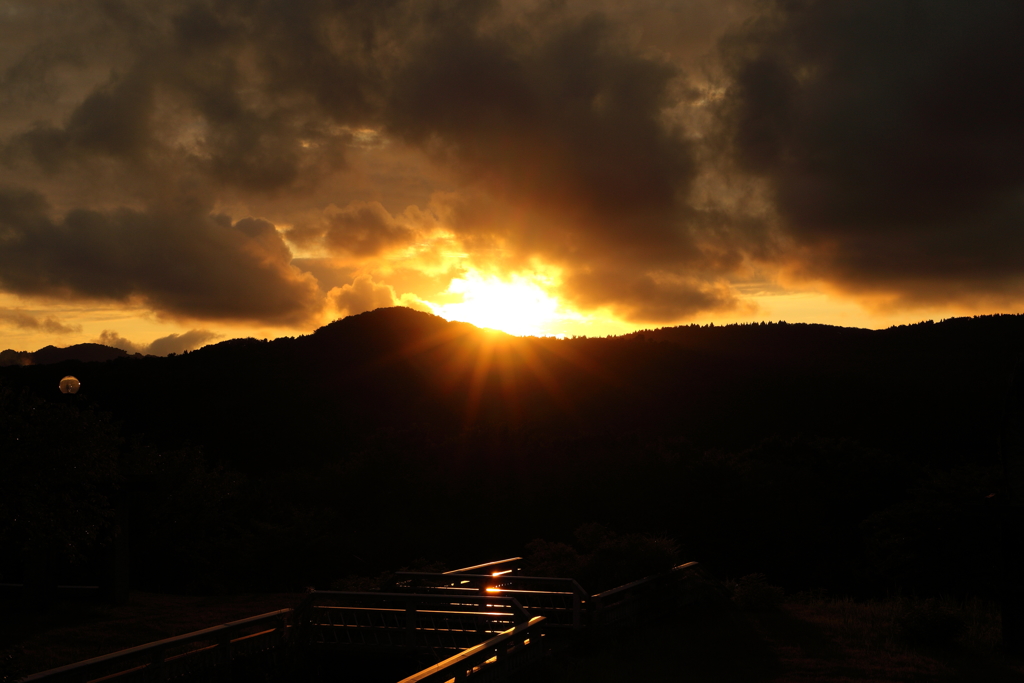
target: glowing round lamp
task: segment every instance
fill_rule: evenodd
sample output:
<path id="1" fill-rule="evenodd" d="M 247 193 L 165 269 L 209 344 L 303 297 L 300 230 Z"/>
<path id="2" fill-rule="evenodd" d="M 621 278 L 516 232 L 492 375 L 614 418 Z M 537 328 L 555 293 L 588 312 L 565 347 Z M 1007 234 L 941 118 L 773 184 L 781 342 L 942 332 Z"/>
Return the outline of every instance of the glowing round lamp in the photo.
<path id="1" fill-rule="evenodd" d="M 74 394 L 80 389 L 81 384 L 77 378 L 73 376 L 65 376 L 60 380 L 59 387 L 61 392 L 65 394 Z"/>

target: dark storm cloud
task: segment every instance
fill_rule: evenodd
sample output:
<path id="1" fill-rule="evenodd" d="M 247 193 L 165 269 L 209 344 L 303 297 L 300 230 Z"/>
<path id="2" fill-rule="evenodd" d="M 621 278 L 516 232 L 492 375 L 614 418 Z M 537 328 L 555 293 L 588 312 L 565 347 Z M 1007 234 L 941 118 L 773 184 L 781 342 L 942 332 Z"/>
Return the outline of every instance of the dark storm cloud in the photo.
<path id="1" fill-rule="evenodd" d="M 325 3 L 85 3 L 77 6 L 53 2 L 13 7 L 11 16 L 36 16 L 23 26 L 41 33 L 36 43 L 26 38 L 24 54 L 7 67 L 0 85 L 8 134 L 0 144 L 4 175 L 0 180 L 0 288 L 18 294 L 143 301 L 157 312 L 173 316 L 297 325 L 307 323 L 322 309 L 323 296 L 313 279 L 289 265 L 292 255 L 272 224 L 247 217 L 234 223 L 210 210 L 217 201 L 305 192 L 344 165 L 343 147 L 353 138 L 346 125 L 359 123 L 366 109 L 360 78 L 338 79 L 342 71 L 360 72 L 365 45 L 351 38 L 367 26 L 355 4 L 338 13 Z M 62 67 L 96 81 L 69 110 L 58 105 L 71 91 L 37 92 L 26 88 L 23 71 L 59 84 Z M 346 240 L 332 224 L 327 237 L 362 253 L 387 240 L 368 228 Z M 89 31 L 58 21 L 59 29 L 44 23 L 49 13 L 76 13 Z M 56 114 L 16 128 L 15 122 L 39 111 Z M 108 64 L 110 75 L 96 79 L 96 70 Z M 102 35 L 106 50 L 88 44 Z M 9 26 L 0 26 L 5 38 L 16 38 Z"/>
<path id="2" fill-rule="evenodd" d="M 492 28 L 481 16 L 452 14 L 433 18 L 411 42 L 391 84 L 385 118 L 390 131 L 409 141 L 424 145 L 438 142 L 469 178 L 480 179 L 489 192 L 516 202 L 526 202 L 571 221 L 582 236 L 620 241 L 619 220 L 632 221 L 629 243 L 676 247 L 685 241 L 685 233 L 675 221 L 681 198 L 697 170 L 689 143 L 661 119 L 662 110 L 675 102 L 670 87 L 678 71 L 667 63 L 645 58 L 620 42 L 616 29 L 598 14 L 571 21 L 560 17 Z M 552 234 L 553 243 L 567 235 Z"/>
<path id="3" fill-rule="evenodd" d="M 223 294 L 202 301 L 189 280 L 171 277 L 143 285 L 141 274 L 112 266 L 104 256 L 137 229 L 195 237 L 199 271 L 207 271 L 205 240 L 218 220 L 173 207 L 182 201 L 210 206 L 223 199 L 243 202 L 277 196 L 297 210 L 303 198 L 347 166 L 347 149 L 364 127 L 428 152 L 438 165 L 456 171 L 455 203 L 483 202 L 474 219 L 450 224 L 470 250 L 481 244 L 500 245 L 508 268 L 537 257 L 563 267 L 577 302 L 640 311 L 634 292 L 650 292 L 666 320 L 723 300 L 707 294 L 740 252 L 722 260 L 720 243 L 708 254 L 700 213 L 686 202 L 699 168 L 693 137 L 665 114 L 696 97 L 679 68 L 629 39 L 628 30 L 607 15 L 546 3 L 450 2 L 223 2 L 94 4 L 96 23 L 117 38 L 104 58 L 112 69 L 65 115 L 27 125 L 7 138 L 3 157 L 13 174 L 33 164 L 44 172 L 39 188 L 69 188 L 102 171 L 111 175 L 102 207 L 55 202 L 71 210 L 62 221 L 18 228 L 21 242 L 35 245 L 36 270 L 28 274 L 6 264 L 0 277 L 10 291 L 41 292 L 55 288 L 85 296 L 143 296 L 162 311 L 183 315 L 294 320 L 310 310 L 307 293 L 277 265 L 259 270 L 276 296 L 228 305 L 252 284 L 236 267 L 237 283 L 222 276 Z M 313 226 L 296 221 L 289 239 L 360 259 L 412 242 L 413 230 L 375 201 L 348 204 Z M 96 273 L 86 274 L 84 262 L 70 267 L 49 235 L 60 230 L 96 263 Z M 227 249 L 222 256 L 243 264 L 246 259 Z M 137 208 L 158 205 L 172 217 Z M 183 218 L 195 229 L 172 232 Z"/>
<path id="4" fill-rule="evenodd" d="M 276 3 L 218 3 L 216 7 L 200 3 L 95 3 L 94 13 L 104 17 L 106 30 L 127 46 L 111 57 L 111 76 L 88 93 L 64 120 L 40 121 L 10 139 L 5 156 L 11 161 L 29 157 L 50 172 L 95 156 L 111 157 L 161 181 L 169 163 L 175 174 L 190 173 L 215 186 L 246 192 L 263 192 L 302 188 L 344 165 L 343 145 L 351 140 L 351 133 L 333 123 L 356 124 L 367 106 L 353 84 L 334 79 L 344 69 L 362 70 L 358 48 L 338 54 L 332 48 L 352 44 L 330 30 L 343 26 L 356 30 L 344 21 L 352 12 L 330 13 L 322 3 L 300 3 L 294 7 Z M 321 102 L 333 105 L 329 111 L 317 106 Z M 89 47 L 77 46 L 83 55 Z"/>
<path id="5" fill-rule="evenodd" d="M 141 211 L 122 209 L 108 213 L 75 209 L 57 221 L 49 218 L 45 201 L 35 193 L 0 189 L 0 288 L 21 295 L 85 296 L 90 298 L 127 301 L 141 298 L 156 310 L 173 316 L 299 324 L 317 312 L 322 303 L 315 281 L 290 265 L 291 254 L 272 224 L 249 218 L 232 223 L 230 218 L 196 209 Z"/>
<path id="6" fill-rule="evenodd" d="M 620 270 L 573 273 L 566 283 L 566 295 L 582 307 L 602 306 L 612 302 L 618 314 L 626 319 L 637 322 L 664 323 L 695 315 L 703 311 L 737 309 L 738 303 L 727 286 L 710 284 L 695 278 L 659 277 L 646 274 L 630 276 Z"/>
<path id="7" fill-rule="evenodd" d="M 242 103 L 232 90 L 244 86 L 229 74 L 205 74 L 202 82 L 170 80 L 171 74 L 137 71 L 117 78 L 92 93 L 71 115 L 63 127 L 41 122 L 10 140 L 5 155 L 10 162 L 30 158 L 52 174 L 72 163 L 81 163 L 96 157 L 109 157 L 150 178 L 153 184 L 165 182 L 168 170 L 173 169 L 178 175 L 189 174 L 215 187 L 249 192 L 264 192 L 299 187 L 344 165 L 342 146 L 351 138 L 347 132 L 329 133 L 313 120 L 280 107 L 262 111 Z M 163 80 L 163 93 L 176 96 L 192 118 L 189 122 L 172 120 L 181 113 L 158 111 L 154 84 Z M 189 132 L 188 126 L 197 128 L 189 140 L 168 139 L 168 133 Z"/>
<path id="8" fill-rule="evenodd" d="M 536 256 L 561 267 L 566 285 L 561 293 L 583 308 L 608 307 L 630 320 L 669 322 L 703 311 L 733 308 L 735 300 L 721 285 L 723 276 L 734 271 L 743 259 L 743 241 L 722 240 L 713 215 L 691 204 L 693 185 L 700 172 L 698 142 L 669 111 L 693 106 L 698 94 L 680 69 L 624 39 L 623 27 L 601 14 L 563 14 L 549 9 L 503 23 L 485 9 L 476 13 L 432 15 L 411 37 L 391 80 L 384 120 L 390 133 L 430 151 L 460 172 L 465 186 L 434 207 L 460 235 L 468 251 L 484 258 L 491 251 L 512 268 Z"/>
<path id="9" fill-rule="evenodd" d="M 533 257 L 562 268 L 567 299 L 588 307 L 606 306 L 637 319 L 671 319 L 736 303 L 721 284 L 751 250 L 769 253 L 738 218 L 731 232 L 715 226 L 707 209 L 694 207 L 691 195 L 701 171 L 699 131 L 684 127 L 699 95 L 671 54 L 692 56 L 697 47 L 676 45 L 660 30 L 656 50 L 634 39 L 637 26 L 652 34 L 692 13 L 699 26 L 715 26 L 719 3 L 612 2 L 596 12 L 586 3 L 509 2 L 220 0 L 191 2 L 73 3 L 83 30 L 61 23 L 8 67 L 3 94 L 13 105 L 1 149 L 6 171 L 0 183 L 32 187 L 59 209 L 59 220 L 40 209 L 29 222 L 5 218 L 32 270 L 0 256 L 0 283 L 9 292 L 123 299 L 140 296 L 160 313 L 280 323 L 301 321 L 317 309 L 317 293 L 287 264 L 288 252 L 269 223 L 223 223 L 210 206 L 273 206 L 275 223 L 292 225 L 287 238 L 299 247 L 319 247 L 357 263 L 414 243 L 420 228 L 405 221 L 402 207 L 346 187 L 352 148 L 366 142 L 428 152 L 447 193 L 442 206 L 465 251 L 499 269 L 525 267 Z M 31 80 L 52 81 L 70 68 L 86 86 L 68 101 L 31 93 L 23 85 Z M 387 298 L 374 288 L 370 294 L 346 290 L 341 306 Z M 178 255 L 181 265 L 135 264 L 157 253 Z M 83 258 L 69 262 L 70 243 Z M 180 275 L 189 268 L 203 274 L 196 279 Z M 33 79 L 17 77 L 31 67 Z"/>
<path id="10" fill-rule="evenodd" d="M 301 224 L 287 233 L 289 240 L 301 245 L 321 244 L 333 253 L 344 254 L 360 257 L 377 255 L 388 249 L 409 244 L 415 239 L 415 231 L 395 219 L 379 202 L 368 202 L 356 201 L 341 209 L 329 206 L 317 222 Z"/>
<path id="11" fill-rule="evenodd" d="M 709 38 L 679 30 L 684 45 L 674 45 L 660 25 L 721 25 L 716 3 L 640 1 L 588 7 L 586 3 L 326 0 L 286 3 L 258 0 L 63 3 L 16 3 L 18 20 L 0 28 L 6 49 L 0 86 L 0 186 L 29 188 L 0 197 L 0 217 L 6 237 L 0 257 L 0 284 L 12 293 L 146 300 L 158 313 L 292 324 L 320 311 L 324 290 L 289 265 L 290 253 L 273 224 L 237 214 L 235 223 L 215 215 L 214 206 L 272 206 L 294 245 L 322 249 L 354 268 L 417 242 L 424 228 L 352 175 L 352 150 L 419 149 L 433 160 L 439 178 L 422 178 L 423 209 L 455 232 L 465 253 L 495 270 L 528 268 L 532 258 L 561 268 L 566 298 L 583 308 L 607 307 L 633 320 L 666 321 L 738 305 L 724 284 L 752 262 L 907 304 L 1013 298 L 1024 294 L 1020 263 L 1024 254 L 1024 87 L 1024 5 L 1006 0 L 968 3 L 950 0 L 789 0 L 756 5 L 761 13 L 728 33 L 708 71 L 725 90 L 716 107 L 687 71 Z M 345 308 L 386 300 L 383 282 L 361 282 L 333 297 Z M 738 210 L 735 198 L 752 187 L 766 187 L 764 212 Z"/>
<path id="12" fill-rule="evenodd" d="M 1021 265 L 1024 261 L 1024 65 L 1024 5 L 1014 0 L 956 1 L 831 0 L 827 2 L 781 2 L 722 42 L 722 56 L 731 81 L 720 113 L 728 151 L 738 168 L 766 179 L 782 226 L 796 242 L 794 269 L 800 274 L 832 281 L 849 290 L 893 295 L 905 302 L 969 302 L 1004 296 L 1018 299 L 1024 292 Z"/>

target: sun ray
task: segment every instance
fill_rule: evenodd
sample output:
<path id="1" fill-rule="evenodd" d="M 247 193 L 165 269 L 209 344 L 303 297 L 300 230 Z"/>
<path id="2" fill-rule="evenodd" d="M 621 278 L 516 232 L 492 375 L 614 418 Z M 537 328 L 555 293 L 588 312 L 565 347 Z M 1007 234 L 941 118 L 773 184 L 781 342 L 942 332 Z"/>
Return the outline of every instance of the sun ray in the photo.
<path id="1" fill-rule="evenodd" d="M 470 425 L 475 421 L 480 411 L 481 403 L 491 372 L 494 353 L 494 346 L 490 339 L 484 339 L 477 345 L 475 361 L 472 366 L 466 400 L 465 425 Z"/>
<path id="2" fill-rule="evenodd" d="M 575 421 L 580 420 L 577 412 L 553 374 L 549 369 L 547 363 L 543 360 L 538 352 L 538 340 L 522 340 L 515 348 L 521 360 L 522 365 L 531 373 L 551 397 L 563 413 Z"/>

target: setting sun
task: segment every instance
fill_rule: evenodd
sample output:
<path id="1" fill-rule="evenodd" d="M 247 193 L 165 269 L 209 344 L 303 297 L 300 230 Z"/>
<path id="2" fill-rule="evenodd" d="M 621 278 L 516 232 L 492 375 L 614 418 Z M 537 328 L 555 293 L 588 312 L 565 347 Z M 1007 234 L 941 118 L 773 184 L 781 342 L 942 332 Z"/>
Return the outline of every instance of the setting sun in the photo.
<path id="1" fill-rule="evenodd" d="M 411 681 L 591 679 L 883 680 L 1024 680 L 1024 94 L 1024 8 L 1024 0 L 296 0 L 0 0 L 0 634 L 0 683 L 131 683 L 128 677 L 199 683 L 214 677 L 305 683 L 352 678 Z"/>
<path id="2" fill-rule="evenodd" d="M 547 328 L 550 324 L 573 315 L 560 310 L 559 302 L 549 295 L 537 280 L 516 274 L 509 280 L 503 280 L 495 276 L 485 276 L 471 270 L 463 277 L 452 280 L 447 292 L 462 295 L 463 301 L 432 306 L 436 314 L 449 320 L 467 322 L 479 327 L 499 330 L 519 336 L 552 334 Z"/>

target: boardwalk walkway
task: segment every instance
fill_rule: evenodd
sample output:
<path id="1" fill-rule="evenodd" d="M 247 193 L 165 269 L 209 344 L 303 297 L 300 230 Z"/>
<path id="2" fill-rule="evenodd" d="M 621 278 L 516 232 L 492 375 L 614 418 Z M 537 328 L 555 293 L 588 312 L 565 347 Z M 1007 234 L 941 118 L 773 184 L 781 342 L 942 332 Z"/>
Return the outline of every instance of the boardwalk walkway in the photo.
<path id="1" fill-rule="evenodd" d="M 22 683 L 106 683 L 276 680 L 274 673 L 308 658 L 355 652 L 379 655 L 420 655 L 437 662 L 401 682 L 419 683 L 499 680 L 548 654 L 574 634 L 652 617 L 692 600 L 691 580 L 696 563 L 687 563 L 663 574 L 649 577 L 591 596 L 572 578 L 520 576 L 516 567 L 519 557 L 443 573 L 399 572 L 378 592 L 312 591 L 298 608 L 279 610 L 27 676 Z"/>

